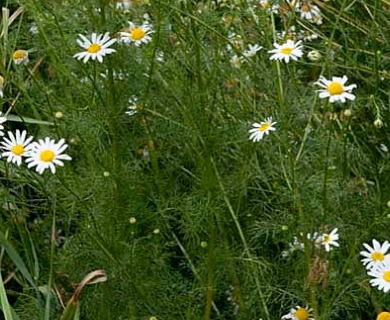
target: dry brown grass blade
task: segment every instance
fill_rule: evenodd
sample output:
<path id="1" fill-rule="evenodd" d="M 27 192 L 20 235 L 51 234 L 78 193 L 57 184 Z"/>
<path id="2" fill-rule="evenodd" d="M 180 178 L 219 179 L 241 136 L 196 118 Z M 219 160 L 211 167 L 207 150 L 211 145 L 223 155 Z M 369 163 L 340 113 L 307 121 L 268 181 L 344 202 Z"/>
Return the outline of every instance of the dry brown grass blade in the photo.
<path id="1" fill-rule="evenodd" d="M 0 38 L 1 38 L 6 34 L 8 33 L 8 29 L 11 24 L 17 19 L 19 15 L 23 13 L 25 9 L 24 7 L 19 7 L 10 17 L 9 14 L 9 10 L 10 9 L 2 7 L 2 30 L 0 34 Z"/>
<path id="2" fill-rule="evenodd" d="M 107 279 L 107 275 L 105 270 L 96 270 L 87 274 L 77 287 L 72 297 L 73 301 L 78 301 L 80 296 L 81 292 L 85 285 L 98 283 L 101 282 L 105 282 Z"/>

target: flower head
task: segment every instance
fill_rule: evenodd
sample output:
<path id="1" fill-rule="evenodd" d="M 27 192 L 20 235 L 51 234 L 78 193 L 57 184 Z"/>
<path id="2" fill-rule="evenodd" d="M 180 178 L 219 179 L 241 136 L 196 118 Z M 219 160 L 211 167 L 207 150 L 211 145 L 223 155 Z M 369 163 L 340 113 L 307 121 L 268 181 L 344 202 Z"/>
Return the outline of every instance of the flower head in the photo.
<path id="1" fill-rule="evenodd" d="M 332 246 L 340 247 L 337 241 L 339 240 L 338 229 L 339 228 L 335 228 L 328 234 L 324 233 L 319 239 L 320 242 L 321 240 L 321 243 L 325 248 L 326 251 L 329 252 Z"/>
<path id="2" fill-rule="evenodd" d="M 294 41 L 289 39 L 287 42 L 281 45 L 274 43 L 274 45 L 275 49 L 268 51 L 268 53 L 273 53 L 273 54 L 270 58 L 270 60 L 284 60 L 287 64 L 290 60 L 290 58 L 295 61 L 303 55 L 301 43 L 303 41 L 299 41 L 295 43 Z"/>
<path id="3" fill-rule="evenodd" d="M 370 270 L 377 267 L 377 266 L 385 264 L 385 260 L 389 258 L 390 258 L 390 254 L 387 254 L 387 250 L 388 251 L 390 247 L 390 242 L 386 241 L 381 245 L 377 240 L 373 239 L 373 247 L 369 246 L 368 244 L 364 243 L 363 244 L 367 251 L 361 251 L 359 254 L 366 258 L 364 258 L 361 260 L 368 270 Z"/>
<path id="4" fill-rule="evenodd" d="M 321 59 L 321 53 L 317 50 L 314 50 L 310 51 L 307 55 L 309 59 L 309 60 L 313 61 L 317 61 Z"/>
<path id="5" fill-rule="evenodd" d="M 380 312 L 377 316 L 376 320 L 390 320 L 390 313 L 386 311 L 381 311 L 383 312 Z"/>
<path id="6" fill-rule="evenodd" d="M 65 154 L 62 154 L 68 146 L 63 139 L 56 143 L 55 140 L 46 137 L 45 140 L 41 139 L 37 142 L 32 143 L 30 148 L 28 152 L 26 161 L 28 164 L 28 168 L 36 166 L 36 170 L 40 175 L 49 167 L 51 171 L 54 175 L 56 169 L 55 165 L 63 166 L 64 164 L 61 160 L 71 160 L 71 157 Z"/>
<path id="7" fill-rule="evenodd" d="M 7 162 L 16 163 L 19 167 L 22 162 L 22 157 L 25 157 L 30 147 L 30 143 L 34 137 L 31 136 L 26 139 L 27 131 L 23 130 L 21 134 L 19 130 L 16 130 L 15 136 L 12 132 L 8 132 L 8 138 L 4 138 L 4 141 L 1 142 L 1 149 L 7 150 L 0 155 L 3 157 L 7 157 Z"/>
<path id="8" fill-rule="evenodd" d="M 246 61 L 242 58 L 244 57 L 240 57 L 236 55 L 235 55 L 230 59 L 230 64 L 231 62 L 232 66 L 238 69 L 240 68 L 243 62 L 244 62 Z"/>
<path id="9" fill-rule="evenodd" d="M 329 98 L 329 103 L 340 101 L 345 104 L 346 99 L 353 100 L 355 99 L 355 95 L 350 92 L 355 88 L 356 88 L 356 84 L 348 85 L 350 86 L 345 86 L 345 84 L 348 80 L 347 76 L 344 75 L 342 78 L 338 77 L 332 77 L 332 80 L 327 80 L 324 76 L 320 76 L 319 80 L 315 83 L 324 89 L 317 90 L 320 98 Z"/>
<path id="10" fill-rule="evenodd" d="M 248 58 L 255 56 L 257 52 L 261 50 L 263 47 L 256 44 L 254 45 L 249 44 L 248 48 L 247 50 L 243 52 L 243 55 Z"/>
<path id="11" fill-rule="evenodd" d="M 256 123 L 252 124 L 253 128 L 249 130 L 250 135 L 249 139 L 254 141 L 255 142 L 259 141 L 263 138 L 264 134 L 268 135 L 270 131 L 274 131 L 276 130 L 273 126 L 278 122 L 272 122 L 272 117 L 268 117 L 266 120 L 260 123 Z"/>
<path id="12" fill-rule="evenodd" d="M 281 317 L 283 318 L 280 319 L 284 319 L 303 320 L 314 320 L 314 319 L 311 315 L 311 313 L 313 310 L 307 306 L 305 307 L 296 306 L 296 307 L 291 309 L 289 313 Z"/>
<path id="13" fill-rule="evenodd" d="M 233 51 L 242 50 L 244 46 L 244 43 L 241 35 L 237 34 L 234 32 L 229 31 L 228 36 L 229 42 L 231 42 L 227 45 L 227 49 L 230 51 Z"/>
<path id="14" fill-rule="evenodd" d="M 319 6 L 314 5 L 309 2 L 306 2 L 302 4 L 299 9 L 301 19 L 305 19 L 309 21 L 313 22 L 313 20 L 322 22 L 320 10 L 318 7 Z"/>
<path id="15" fill-rule="evenodd" d="M 137 46 L 141 45 L 143 43 L 149 43 L 151 40 L 150 34 L 154 32 L 152 28 L 148 22 L 146 21 L 140 26 L 136 26 L 133 22 L 129 22 L 129 26 L 128 28 L 124 28 L 121 32 L 119 32 L 120 37 L 119 40 L 121 43 L 125 43 L 128 44 L 132 42 Z"/>
<path id="16" fill-rule="evenodd" d="M 117 0 L 116 3 L 116 9 L 119 10 L 129 10 L 131 7 L 131 1 L 129 0 Z"/>
<path id="17" fill-rule="evenodd" d="M 16 65 L 22 64 L 27 65 L 29 61 L 28 54 L 29 53 L 25 50 L 19 49 L 15 51 L 14 52 L 12 55 L 13 60 Z"/>
<path id="18" fill-rule="evenodd" d="M 87 50 L 78 53 L 73 56 L 79 60 L 83 59 L 83 62 L 86 63 L 90 59 L 94 60 L 97 59 L 100 63 L 103 61 L 103 57 L 117 51 L 109 47 L 117 41 L 116 39 L 110 39 L 108 31 L 104 35 L 100 34 L 92 33 L 91 40 L 87 39 L 84 35 L 79 34 L 80 39 L 77 40 L 77 43 L 83 48 Z"/>
<path id="19" fill-rule="evenodd" d="M 384 291 L 385 293 L 389 291 L 390 289 L 390 263 L 388 260 L 385 264 L 379 265 L 375 268 L 368 271 L 367 274 L 372 277 L 374 278 L 370 280 L 370 284 L 375 287 L 378 287 L 378 289 Z"/>
<path id="20" fill-rule="evenodd" d="M 139 112 L 138 111 L 142 109 L 142 107 L 138 102 L 138 98 L 136 97 L 131 97 L 129 100 L 130 106 L 128 107 L 128 111 L 125 112 L 126 114 L 130 116 L 134 115 Z"/>
<path id="21" fill-rule="evenodd" d="M 268 11 L 268 12 L 277 13 L 279 9 L 279 5 L 277 4 L 271 4 L 269 0 L 260 0 L 260 6 L 264 9 Z"/>

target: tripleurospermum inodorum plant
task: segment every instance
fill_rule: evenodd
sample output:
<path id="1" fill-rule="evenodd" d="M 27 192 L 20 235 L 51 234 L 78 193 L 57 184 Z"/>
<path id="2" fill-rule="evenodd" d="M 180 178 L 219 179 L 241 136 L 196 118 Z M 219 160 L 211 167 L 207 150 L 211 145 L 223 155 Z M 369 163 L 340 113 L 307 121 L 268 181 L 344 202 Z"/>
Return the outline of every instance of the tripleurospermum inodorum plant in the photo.
<path id="1" fill-rule="evenodd" d="M 231 1 L 150 1 L 146 0 L 94 1 L 17 1 L 10 1 L 2 11 L 0 31 L 1 62 L 0 67 L 0 183 L 2 198 L 0 228 L 1 260 L 0 295 L 5 319 L 222 319 L 293 319 L 297 320 L 386 319 L 389 311 L 390 265 L 388 257 L 390 213 L 389 118 L 389 7 L 384 1 Z"/>

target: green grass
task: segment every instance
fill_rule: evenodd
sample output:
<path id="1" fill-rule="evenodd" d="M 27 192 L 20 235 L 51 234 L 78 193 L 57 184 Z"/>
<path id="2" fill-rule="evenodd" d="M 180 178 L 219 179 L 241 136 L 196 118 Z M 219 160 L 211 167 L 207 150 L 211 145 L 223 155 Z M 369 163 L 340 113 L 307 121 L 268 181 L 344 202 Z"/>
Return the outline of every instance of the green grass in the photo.
<path id="1" fill-rule="evenodd" d="M 0 163 L 2 199 L 0 229 L 2 278 L 1 303 L 5 319 L 60 319 L 78 284 L 93 270 L 106 270 L 107 281 L 85 286 L 80 295 L 80 306 L 74 319 L 262 319 L 279 319 L 297 305 L 312 307 L 315 320 L 374 319 L 381 310 L 390 310 L 390 300 L 387 294 L 371 286 L 359 254 L 366 242 L 390 240 L 390 169 L 389 154 L 382 146 L 390 147 L 389 129 L 390 3 L 384 0 L 313 1 L 321 10 L 323 23 L 318 25 L 299 18 L 299 13 L 289 12 L 283 19 L 276 13 L 272 15 L 255 1 L 172 1 L 135 1 L 129 10 L 116 10 L 116 1 L 33 1 L 3 1 L 12 19 L 9 23 L 3 13 L 0 47 L 1 58 L 0 71 L 5 80 L 2 112 L 9 115 L 4 131 L 26 130 L 37 139 L 48 137 L 58 140 L 64 138 L 69 146 L 65 152 L 73 158 L 52 174 L 49 169 L 41 175 L 25 164 L 19 167 L 3 158 Z M 90 60 L 86 64 L 72 56 L 83 50 L 77 43 L 78 34 L 109 33 L 112 38 L 131 21 L 138 25 L 145 21 L 146 13 L 153 29 L 152 41 L 139 46 L 114 43 L 115 53 L 105 56 L 102 63 Z M 318 33 L 318 40 L 303 42 L 303 58 L 287 63 L 269 60 L 274 41 L 282 45 L 286 39 L 277 39 L 277 34 L 292 27 Z M 326 78 L 348 76 L 348 84 L 356 84 L 356 100 L 332 104 L 318 97 L 316 82 L 321 74 Z M 327 233 L 338 227 L 340 247 L 327 252 L 305 239 L 308 233 Z M 266 117 L 274 118 L 276 130 L 257 143 L 250 141 L 248 132 L 254 122 L 262 122 Z M 241 56 L 249 43 L 264 46 L 254 57 L 246 58 L 237 69 L 230 61 L 234 54 Z M 30 63 L 25 66 L 12 63 L 12 53 L 17 49 L 29 50 Z M 131 97 L 138 97 L 138 112 L 133 116 L 126 115 Z M 305 243 L 305 248 L 286 254 L 294 237 Z M 231 33 L 241 36 L 244 46 L 228 50 L 234 44 Z M 311 61 L 306 54 L 317 49 L 322 58 Z M 33 23 L 38 29 L 37 35 L 28 31 Z"/>

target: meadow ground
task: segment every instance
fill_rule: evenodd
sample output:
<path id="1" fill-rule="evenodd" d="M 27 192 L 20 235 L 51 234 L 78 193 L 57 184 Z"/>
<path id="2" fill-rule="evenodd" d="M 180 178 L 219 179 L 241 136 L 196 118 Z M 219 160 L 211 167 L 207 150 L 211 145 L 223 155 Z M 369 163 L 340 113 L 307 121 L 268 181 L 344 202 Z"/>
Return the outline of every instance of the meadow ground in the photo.
<path id="1" fill-rule="evenodd" d="M 390 155 L 389 113 L 390 98 L 390 2 L 386 0 L 274 0 L 207 0 L 203 1 L 175 0 L 10 0 L 1 2 L 0 54 L 1 136 L 0 302 L 4 320 L 78 319 L 131 320 L 229 319 L 256 320 L 292 319 L 301 320 L 390 319 Z"/>

